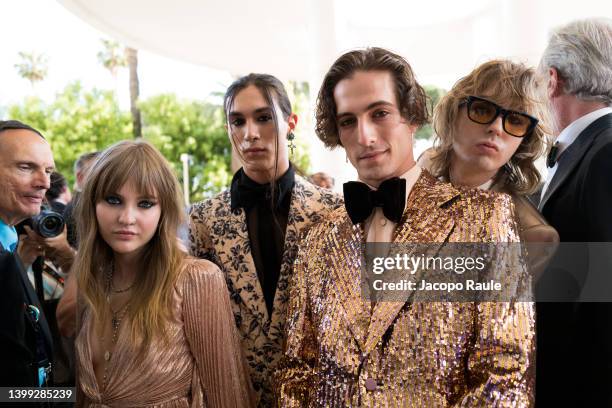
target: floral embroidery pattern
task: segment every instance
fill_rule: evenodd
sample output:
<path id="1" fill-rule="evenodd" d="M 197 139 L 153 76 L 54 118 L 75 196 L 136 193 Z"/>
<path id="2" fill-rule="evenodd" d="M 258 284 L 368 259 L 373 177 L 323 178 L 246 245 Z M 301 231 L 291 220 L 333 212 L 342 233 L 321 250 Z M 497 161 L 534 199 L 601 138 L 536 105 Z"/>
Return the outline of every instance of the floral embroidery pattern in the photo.
<path id="1" fill-rule="evenodd" d="M 255 390 L 260 396 L 259 407 L 274 406 L 274 401 L 271 386 L 271 377 L 276 364 L 281 357 L 284 338 L 284 331 L 293 263 L 296 257 L 300 238 L 310 226 L 324 219 L 329 213 L 343 204 L 342 197 L 332 192 L 315 186 L 296 175 L 289 210 L 281 268 L 274 303 L 272 317 L 268 316 L 251 251 L 245 214 L 242 208 L 232 211 L 230 205 L 230 191 L 225 191 L 213 198 L 193 205 L 190 215 L 190 231 L 191 251 L 194 256 L 210 260 L 219 266 L 225 275 L 235 320 L 241 340 L 244 355 L 250 369 L 251 379 Z"/>

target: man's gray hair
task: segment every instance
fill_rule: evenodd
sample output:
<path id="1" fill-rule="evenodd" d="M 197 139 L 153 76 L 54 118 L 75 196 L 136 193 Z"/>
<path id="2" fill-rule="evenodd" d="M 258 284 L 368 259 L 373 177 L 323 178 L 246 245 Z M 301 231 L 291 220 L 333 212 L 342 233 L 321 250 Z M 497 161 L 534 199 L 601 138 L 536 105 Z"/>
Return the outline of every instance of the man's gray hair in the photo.
<path id="1" fill-rule="evenodd" d="M 544 73 L 550 68 L 555 68 L 565 83 L 564 92 L 574 95 L 582 100 L 603 102 L 608 105 L 612 105 L 612 20 L 601 18 L 591 18 L 593 19 L 578 20 L 558 28 L 552 32 L 548 45 L 543 54 L 539 69 Z"/>

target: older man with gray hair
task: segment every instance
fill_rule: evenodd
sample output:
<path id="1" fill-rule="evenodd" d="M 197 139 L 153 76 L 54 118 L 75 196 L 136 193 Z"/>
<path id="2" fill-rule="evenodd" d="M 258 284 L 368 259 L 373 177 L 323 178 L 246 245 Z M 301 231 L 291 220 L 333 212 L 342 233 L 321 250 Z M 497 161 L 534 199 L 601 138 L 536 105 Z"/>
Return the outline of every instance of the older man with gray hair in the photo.
<path id="1" fill-rule="evenodd" d="M 612 19 L 588 19 L 570 23 L 554 31 L 540 62 L 540 70 L 547 78 L 547 94 L 554 119 L 556 142 L 548 157 L 549 173 L 543 190 L 539 207 L 546 219 L 558 232 L 562 242 L 612 242 L 612 107 Z M 612 407 L 612 303 L 578 303 L 584 296 L 585 282 L 602 282 L 608 297 L 612 294 L 610 271 L 605 268 L 593 268 L 592 261 L 585 256 L 576 256 L 582 276 L 573 276 L 572 280 L 552 268 L 540 281 L 538 291 L 545 287 L 559 287 L 561 281 L 573 283 L 572 289 L 576 296 L 565 303 L 537 303 L 537 373 L 536 400 L 537 406 L 571 406 Z"/>
<path id="2" fill-rule="evenodd" d="M 29 387 L 49 385 L 53 347 L 51 335 L 41 303 L 44 299 L 39 299 L 28 278 L 19 253 L 24 244 L 18 237 L 15 225 L 40 213 L 42 202 L 50 183 L 50 175 L 55 167 L 51 147 L 39 131 L 26 124 L 14 120 L 0 121 L 0 288 L 3 292 L 0 301 L 0 387 Z M 42 247 L 38 246 L 35 250 L 40 251 Z"/>

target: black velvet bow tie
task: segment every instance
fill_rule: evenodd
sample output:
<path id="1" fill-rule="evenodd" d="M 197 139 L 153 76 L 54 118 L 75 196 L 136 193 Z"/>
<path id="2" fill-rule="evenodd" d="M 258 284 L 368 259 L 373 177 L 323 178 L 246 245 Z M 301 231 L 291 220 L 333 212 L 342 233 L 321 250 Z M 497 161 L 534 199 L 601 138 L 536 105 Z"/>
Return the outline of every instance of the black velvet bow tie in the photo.
<path id="1" fill-rule="evenodd" d="M 270 184 L 260 184 L 252 180 L 244 173 L 243 169 L 239 169 L 234 176 L 230 188 L 231 206 L 232 210 L 242 207 L 247 211 L 255 207 L 262 207 L 269 208 L 271 203 L 272 193 L 272 189 Z M 290 196 L 295 180 L 295 171 L 291 164 L 289 169 L 276 181 L 274 191 L 274 199 L 275 209 L 279 209 L 288 195 Z"/>
<path id="2" fill-rule="evenodd" d="M 552 148 L 550 150 L 547 156 L 547 158 L 546 163 L 548 168 L 550 168 L 554 167 L 555 163 L 556 163 L 558 158 L 557 156 L 559 152 L 559 142 L 556 142 Z"/>
<path id="3" fill-rule="evenodd" d="M 258 186 L 248 185 L 241 185 L 240 188 L 235 191 L 233 206 L 236 207 L 243 207 L 247 211 L 254 207 L 262 205 L 268 205 L 271 201 L 271 190 L 270 185 L 262 185 Z M 277 187 L 276 194 L 278 196 L 279 191 Z M 277 201 L 276 203 L 278 206 L 278 197 L 276 197 Z"/>
<path id="4" fill-rule="evenodd" d="M 406 185 L 406 180 L 396 177 L 381 182 L 378 190 L 373 190 L 365 184 L 360 182 L 348 182 L 343 185 L 345 205 L 346 210 L 353 224 L 362 222 L 369 217 L 375 207 L 382 207 L 383 213 L 386 218 L 395 223 L 399 223 L 403 213 L 405 205 Z"/>

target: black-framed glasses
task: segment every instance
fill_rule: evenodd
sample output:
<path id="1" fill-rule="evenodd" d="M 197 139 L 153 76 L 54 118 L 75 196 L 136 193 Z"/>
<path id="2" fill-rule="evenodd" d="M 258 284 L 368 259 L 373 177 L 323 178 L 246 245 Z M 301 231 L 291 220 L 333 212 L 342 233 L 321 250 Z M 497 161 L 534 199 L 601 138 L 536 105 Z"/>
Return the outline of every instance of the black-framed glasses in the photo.
<path id="1" fill-rule="evenodd" d="M 469 96 L 466 98 L 467 108 L 467 115 L 469 119 L 476 123 L 483 124 L 491 124 L 501 113 L 503 130 L 514 137 L 524 137 L 529 135 L 538 123 L 537 119 L 523 112 L 514 111 L 505 109 L 494 103 L 486 99 L 474 96 Z"/>

